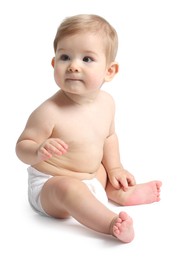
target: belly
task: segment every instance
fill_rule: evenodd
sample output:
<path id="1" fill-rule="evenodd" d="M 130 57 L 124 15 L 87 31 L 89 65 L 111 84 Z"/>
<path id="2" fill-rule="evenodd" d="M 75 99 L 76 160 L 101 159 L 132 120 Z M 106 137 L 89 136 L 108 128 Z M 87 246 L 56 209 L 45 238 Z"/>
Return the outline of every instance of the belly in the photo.
<path id="1" fill-rule="evenodd" d="M 80 149 L 75 149 L 75 148 L 68 151 L 65 155 L 52 157 L 48 162 L 52 163 L 58 167 L 61 167 L 72 171 L 83 172 L 93 173 L 97 170 L 101 162 L 103 154 L 103 149 L 97 149 L 95 145 L 94 147 L 89 147 L 85 150 L 84 147 Z"/>
<path id="2" fill-rule="evenodd" d="M 103 144 L 96 146 L 95 144 L 75 146 L 77 145 L 69 145 L 69 149 L 65 155 L 59 156 L 54 156 L 44 162 L 42 162 L 37 165 L 35 165 L 35 168 L 39 170 L 47 173 L 53 175 L 63 175 L 70 174 L 71 176 L 70 172 L 75 173 L 73 172 L 80 173 L 92 174 L 97 171 L 101 163 L 103 155 Z"/>

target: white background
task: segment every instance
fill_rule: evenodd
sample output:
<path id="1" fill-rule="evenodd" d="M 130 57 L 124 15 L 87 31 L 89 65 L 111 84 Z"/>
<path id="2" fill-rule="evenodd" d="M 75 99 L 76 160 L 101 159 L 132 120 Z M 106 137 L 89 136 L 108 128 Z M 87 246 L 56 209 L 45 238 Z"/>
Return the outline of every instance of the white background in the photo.
<path id="1" fill-rule="evenodd" d="M 179 168 L 178 163 L 179 135 L 179 104 L 178 99 L 179 77 L 179 9 L 177 0 L 140 0 L 98 1 L 68 0 L 64 1 L 48 0 L 15 0 L 0 0 L 0 85 L 1 99 L 0 103 L 1 137 L 1 167 L 0 176 L 1 180 L 0 197 L 1 214 L 0 215 L 1 259 L 86 259 L 106 257 L 106 259 L 132 259 L 136 260 L 145 259 L 179 259 L 178 246 L 179 221 L 178 206 L 178 198 Z M 53 81 L 53 70 L 50 64 L 53 56 L 53 40 L 59 24 L 65 17 L 79 13 L 93 13 L 103 16 L 115 27 L 119 35 L 119 49 L 117 60 L 120 66 L 120 72 L 112 82 L 107 84 L 102 88 L 112 94 L 116 102 L 116 130 L 119 137 L 122 162 L 126 168 L 134 174 L 138 183 L 158 179 L 164 181 L 161 196 L 161 202 L 154 204 L 131 207 L 125 209 L 134 219 L 134 225 L 137 235 L 131 244 L 121 244 L 107 236 L 101 235 L 85 229 L 73 220 L 63 221 L 48 219 L 38 216 L 30 209 L 27 200 L 27 166 L 20 162 L 15 155 L 15 143 L 23 128 L 30 113 L 43 101 L 59 89 Z M 121 207 L 113 207 L 116 212 L 120 211 Z"/>

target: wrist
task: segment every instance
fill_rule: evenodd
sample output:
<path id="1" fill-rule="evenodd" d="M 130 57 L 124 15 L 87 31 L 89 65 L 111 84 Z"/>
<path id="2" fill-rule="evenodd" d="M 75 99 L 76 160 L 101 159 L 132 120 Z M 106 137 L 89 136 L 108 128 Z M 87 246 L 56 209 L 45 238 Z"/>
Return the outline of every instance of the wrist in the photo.
<path id="1" fill-rule="evenodd" d="M 111 174 L 118 172 L 125 169 L 123 167 L 122 165 L 108 169 L 107 173 L 108 171 L 108 174 L 112 175 Z"/>

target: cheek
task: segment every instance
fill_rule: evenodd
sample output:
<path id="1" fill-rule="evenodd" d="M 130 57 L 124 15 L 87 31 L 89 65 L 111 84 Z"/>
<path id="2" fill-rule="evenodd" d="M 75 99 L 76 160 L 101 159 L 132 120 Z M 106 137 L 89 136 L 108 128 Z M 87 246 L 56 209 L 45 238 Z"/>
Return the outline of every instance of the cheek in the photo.
<path id="1" fill-rule="evenodd" d="M 63 78 L 61 74 L 61 71 L 56 69 L 54 69 L 54 79 L 57 84 L 57 85 L 61 85 L 62 80 Z"/>
<path id="2" fill-rule="evenodd" d="M 88 80 L 88 84 L 90 87 L 91 88 L 95 88 L 101 84 L 101 78 L 95 74 L 94 75 L 92 74 L 90 78 Z"/>
<path id="3" fill-rule="evenodd" d="M 93 84 L 95 88 L 96 85 L 97 86 L 101 86 L 101 85 L 104 81 L 105 74 L 100 71 L 96 70 L 95 72 L 91 74 L 89 80 L 92 86 Z"/>
<path id="4" fill-rule="evenodd" d="M 61 78 L 63 74 L 62 69 L 56 68 L 54 70 L 54 74 L 55 78 Z"/>

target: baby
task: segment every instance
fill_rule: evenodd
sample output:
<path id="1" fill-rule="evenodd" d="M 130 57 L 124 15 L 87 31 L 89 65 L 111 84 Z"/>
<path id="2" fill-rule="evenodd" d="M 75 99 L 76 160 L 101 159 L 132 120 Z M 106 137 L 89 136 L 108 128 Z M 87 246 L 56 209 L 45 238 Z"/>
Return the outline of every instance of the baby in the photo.
<path id="1" fill-rule="evenodd" d="M 150 203 L 159 201 L 161 182 L 156 181 L 140 184 L 136 184 L 134 176 L 124 169 L 120 160 L 119 146 L 114 124 L 115 106 L 113 97 L 101 89 L 104 82 L 110 82 L 118 71 L 118 65 L 115 60 L 118 46 L 118 38 L 115 30 L 102 16 L 82 14 L 66 18 L 59 27 L 54 42 L 55 56 L 52 60 L 55 81 L 60 89 L 52 96 L 35 109 L 30 116 L 25 127 L 16 144 L 16 153 L 20 160 L 28 165 L 29 181 L 29 201 L 32 207 L 41 214 L 61 219 L 72 216 L 80 223 L 91 229 L 103 233 L 112 235 L 123 242 L 131 242 L 134 237 L 133 221 L 126 212 L 115 213 L 107 207 L 108 199 L 120 205 L 133 205 Z"/>

